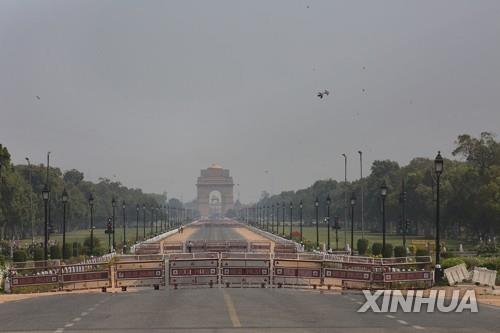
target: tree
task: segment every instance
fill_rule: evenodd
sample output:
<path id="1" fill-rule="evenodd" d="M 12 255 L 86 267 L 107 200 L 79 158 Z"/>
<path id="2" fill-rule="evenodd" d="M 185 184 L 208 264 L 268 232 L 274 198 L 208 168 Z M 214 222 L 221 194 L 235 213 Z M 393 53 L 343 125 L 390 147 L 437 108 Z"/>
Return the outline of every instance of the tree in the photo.
<path id="1" fill-rule="evenodd" d="M 69 183 L 76 186 L 80 184 L 83 180 L 84 179 L 84 175 L 83 172 L 81 172 L 75 169 L 71 169 L 73 170 L 66 171 L 64 174 L 63 179 L 66 183 Z"/>

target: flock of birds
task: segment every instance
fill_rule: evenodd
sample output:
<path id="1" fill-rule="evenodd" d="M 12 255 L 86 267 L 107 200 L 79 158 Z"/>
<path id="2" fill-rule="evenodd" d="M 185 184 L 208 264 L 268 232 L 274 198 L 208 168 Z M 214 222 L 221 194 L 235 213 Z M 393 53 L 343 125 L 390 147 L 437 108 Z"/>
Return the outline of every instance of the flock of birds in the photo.
<path id="1" fill-rule="evenodd" d="M 322 91 L 317 92 L 316 96 L 321 99 L 322 99 L 330 95 L 330 94 L 329 90 L 325 89 Z M 364 87 L 362 90 L 363 93 L 366 93 L 366 89 Z M 364 66 L 361 68 L 364 70 L 367 68 Z"/>

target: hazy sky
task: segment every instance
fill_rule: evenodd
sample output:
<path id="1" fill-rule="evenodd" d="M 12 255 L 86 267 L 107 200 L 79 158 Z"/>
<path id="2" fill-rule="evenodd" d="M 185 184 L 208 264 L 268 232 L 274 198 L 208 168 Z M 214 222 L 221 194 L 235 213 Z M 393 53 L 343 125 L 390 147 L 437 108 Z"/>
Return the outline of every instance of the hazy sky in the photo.
<path id="1" fill-rule="evenodd" d="M 119 180 L 126 185 L 154 192 L 168 191 L 169 195 L 191 199 L 195 197 L 195 182 L 200 170 L 215 162 L 230 169 L 244 201 L 255 200 L 263 189 L 275 192 L 306 187 L 319 178 L 343 179 L 343 151 L 349 155 L 348 178 L 359 176 L 358 149 L 364 150 L 365 174 L 374 159 L 392 159 L 404 164 L 415 156 L 433 157 L 439 148 L 449 158 L 456 136 L 462 132 L 476 135 L 485 130 L 500 133 L 500 1 L 351 1 L 122 1 L 14 1 L 0 0 L 0 142 L 9 148 L 16 163 L 23 163 L 26 155 L 36 163 L 44 162 L 46 151 L 52 151 L 52 163 L 64 169 L 77 168 L 90 178 L 106 177 Z M 332 94 L 322 101 L 314 95 L 321 89 L 329 89 Z"/>

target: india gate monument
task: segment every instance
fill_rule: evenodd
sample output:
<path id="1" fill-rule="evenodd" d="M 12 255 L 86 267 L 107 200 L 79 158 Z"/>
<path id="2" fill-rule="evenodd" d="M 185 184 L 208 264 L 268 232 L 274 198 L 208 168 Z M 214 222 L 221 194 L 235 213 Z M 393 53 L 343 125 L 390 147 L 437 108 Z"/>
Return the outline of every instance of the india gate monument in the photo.
<path id="1" fill-rule="evenodd" d="M 201 174 L 197 181 L 197 201 L 199 213 L 202 217 L 217 218 L 225 217 L 227 210 L 232 209 L 234 204 L 233 197 L 233 189 L 234 185 L 233 180 L 228 169 L 224 169 L 220 166 L 216 164 L 212 164 L 209 168 L 201 170 Z"/>

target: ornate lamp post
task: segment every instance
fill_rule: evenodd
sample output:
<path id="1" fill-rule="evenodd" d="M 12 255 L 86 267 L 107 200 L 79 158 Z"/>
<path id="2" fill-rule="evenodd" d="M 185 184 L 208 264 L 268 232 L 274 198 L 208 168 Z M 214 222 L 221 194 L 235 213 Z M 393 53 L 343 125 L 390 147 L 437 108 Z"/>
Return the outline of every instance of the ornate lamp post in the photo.
<path id="1" fill-rule="evenodd" d="M 279 214 L 280 208 L 279 210 L 280 205 L 279 201 L 276 205 L 276 234 L 279 234 Z"/>
<path id="2" fill-rule="evenodd" d="M 124 255 L 126 251 L 126 205 L 125 201 L 122 201 L 122 209 L 123 227 L 123 245 L 122 250 Z"/>
<path id="3" fill-rule="evenodd" d="M 440 240 L 440 177 L 443 171 L 444 167 L 444 160 L 439 151 L 434 161 L 434 169 L 436 176 L 436 235 L 435 246 L 436 250 L 435 267 L 435 279 L 436 283 L 440 281 L 442 273 L 440 262 L 441 247 Z"/>
<path id="4" fill-rule="evenodd" d="M 338 250 L 338 242 L 339 244 L 338 235 L 338 231 L 340 227 L 339 224 L 339 218 L 338 216 L 334 216 L 334 225 L 335 229 L 336 243 L 336 250 Z"/>
<path id="5" fill-rule="evenodd" d="M 328 251 L 331 247 L 330 236 L 330 211 L 331 199 L 329 193 L 326 200 L 327 204 L 327 220 L 328 226 L 327 224 L 328 229 L 327 234 L 327 247 Z"/>
<path id="6" fill-rule="evenodd" d="M 136 206 L 136 235 L 135 240 L 136 244 L 138 242 L 139 232 L 139 221 L 140 207 L 138 203 Z"/>
<path id="7" fill-rule="evenodd" d="M 147 239 L 146 238 L 146 206 L 144 203 L 142 207 L 143 211 L 143 240 Z"/>
<path id="8" fill-rule="evenodd" d="M 271 207 L 271 219 L 272 219 L 271 223 L 271 227 L 273 234 L 274 232 L 274 204 L 272 204 Z"/>
<path id="9" fill-rule="evenodd" d="M 303 204 L 302 199 L 299 204 L 299 213 L 300 231 L 300 235 L 301 243 L 303 240 Z"/>
<path id="10" fill-rule="evenodd" d="M 62 250 L 62 254 L 63 260 L 66 259 L 67 256 L 66 251 L 66 205 L 68 201 L 68 194 L 65 188 L 64 189 L 62 194 L 63 212 L 63 231 Z"/>
<path id="11" fill-rule="evenodd" d="M 289 217 L 290 223 L 290 239 L 292 239 L 293 227 L 293 202 L 291 201 L 289 205 L 290 211 Z"/>
<path id="12" fill-rule="evenodd" d="M 42 197 L 44 201 L 44 210 L 45 214 L 44 225 L 44 260 L 48 260 L 48 201 L 50 197 L 50 193 L 49 189 L 47 185 L 45 185 L 43 190 L 42 191 Z"/>
<path id="13" fill-rule="evenodd" d="M 314 203 L 315 207 L 316 227 L 316 248 L 319 248 L 319 201 L 317 196 Z"/>
<path id="14" fill-rule="evenodd" d="M 351 254 L 353 253 L 354 249 L 354 208 L 356 204 L 356 198 L 354 192 L 352 192 L 350 200 L 351 210 Z"/>
<path id="15" fill-rule="evenodd" d="M 286 210 L 285 206 L 285 202 L 282 202 L 282 234 L 284 238 L 285 236 L 285 212 L 286 214 L 285 208 Z"/>
<path id="16" fill-rule="evenodd" d="M 115 219 L 116 215 L 115 214 L 116 204 L 116 200 L 113 196 L 112 201 L 112 240 L 113 250 L 117 249 L 116 248 L 115 237 Z"/>
<path id="17" fill-rule="evenodd" d="M 92 193 L 90 193 L 88 200 L 90 211 L 90 256 L 92 256 L 94 252 L 93 232 L 94 230 L 94 218 L 93 214 L 94 204 L 94 199 Z"/>
<path id="18" fill-rule="evenodd" d="M 387 194 L 388 189 L 385 182 L 384 180 L 380 188 L 380 193 L 382 201 L 382 231 L 383 235 L 382 248 L 382 254 L 386 253 L 385 252 L 386 244 L 386 220 L 385 205 L 385 201 Z"/>
<path id="19" fill-rule="evenodd" d="M 406 237 L 407 229 L 406 208 L 406 198 L 405 183 L 403 178 L 402 182 L 402 186 L 400 195 L 401 213 L 401 222 L 402 234 L 403 246 L 406 252 Z"/>

